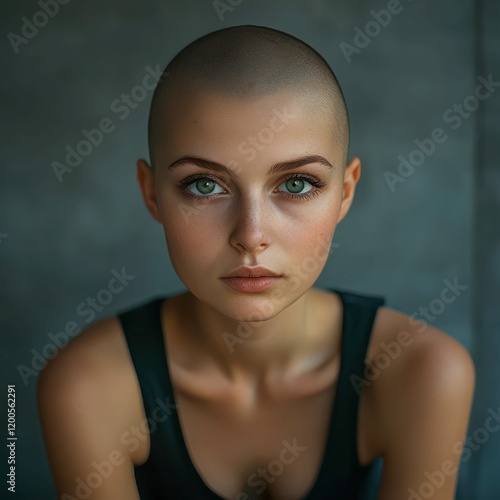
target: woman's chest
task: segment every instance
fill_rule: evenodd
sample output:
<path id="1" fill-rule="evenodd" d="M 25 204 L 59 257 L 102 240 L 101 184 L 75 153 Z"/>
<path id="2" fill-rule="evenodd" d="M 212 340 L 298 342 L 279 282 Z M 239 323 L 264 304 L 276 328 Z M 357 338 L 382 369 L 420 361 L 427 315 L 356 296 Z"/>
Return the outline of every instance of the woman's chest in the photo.
<path id="1" fill-rule="evenodd" d="M 315 482 L 322 464 L 328 435 L 331 425 L 333 400 L 336 386 L 332 385 L 318 393 L 277 403 L 256 404 L 257 410 L 232 404 L 202 403 L 185 396 L 177 395 L 178 415 L 187 452 L 188 466 L 193 466 L 207 486 L 222 497 L 243 500 L 254 498 L 292 499 L 304 498 Z"/>
<path id="2" fill-rule="evenodd" d="M 261 499 L 300 499 L 305 497 L 317 481 L 323 461 L 328 465 L 327 474 L 331 474 L 332 460 L 325 456 L 327 440 L 331 432 L 334 444 L 345 429 L 354 424 L 357 428 L 357 451 L 362 465 L 371 462 L 375 457 L 370 437 L 376 427 L 369 404 L 361 395 L 358 415 L 354 412 L 349 422 L 337 422 L 337 429 L 332 428 L 334 404 L 343 405 L 343 400 L 336 401 L 339 364 L 338 360 L 324 369 L 321 374 L 308 381 L 302 381 L 280 392 L 283 397 L 266 400 L 252 400 L 251 396 L 235 398 L 204 397 L 182 388 L 182 384 L 176 385 L 175 394 L 176 409 L 167 420 L 168 425 L 178 429 L 174 434 L 178 440 L 178 447 L 182 452 L 175 460 L 180 462 L 188 478 L 198 476 L 208 488 L 221 497 L 240 500 Z M 147 440 L 142 442 L 134 454 L 134 464 L 144 463 L 149 456 L 151 440 L 159 439 L 160 432 L 156 430 Z M 137 421 L 145 418 L 139 393 L 135 412 Z M 204 381 L 207 388 L 216 385 L 211 381 Z M 166 454 L 170 453 L 167 444 L 163 443 Z M 201 383 L 197 382 L 192 385 L 199 388 Z"/>

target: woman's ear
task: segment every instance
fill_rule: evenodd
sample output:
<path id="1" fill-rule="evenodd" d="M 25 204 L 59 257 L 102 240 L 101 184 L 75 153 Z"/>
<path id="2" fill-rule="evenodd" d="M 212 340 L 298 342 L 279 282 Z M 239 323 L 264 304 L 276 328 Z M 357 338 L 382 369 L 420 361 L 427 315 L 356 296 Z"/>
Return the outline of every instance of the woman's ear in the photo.
<path id="1" fill-rule="evenodd" d="M 356 186 L 361 174 L 361 163 L 359 157 L 353 157 L 347 165 L 344 173 L 343 188 L 343 192 L 340 212 L 338 222 L 340 222 L 345 216 L 349 210 L 353 201 Z"/>
<path id="2" fill-rule="evenodd" d="M 144 159 L 139 159 L 137 162 L 137 178 L 142 194 L 142 196 L 148 210 L 155 220 L 161 223 L 161 218 L 159 213 L 155 190 L 154 179 L 154 171 Z"/>

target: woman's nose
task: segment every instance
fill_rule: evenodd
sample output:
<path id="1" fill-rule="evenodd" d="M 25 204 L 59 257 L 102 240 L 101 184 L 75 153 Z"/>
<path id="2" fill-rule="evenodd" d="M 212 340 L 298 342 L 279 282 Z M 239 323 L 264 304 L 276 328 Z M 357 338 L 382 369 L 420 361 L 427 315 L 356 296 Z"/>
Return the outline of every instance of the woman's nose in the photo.
<path id="1" fill-rule="evenodd" d="M 269 246 L 271 242 L 270 233 L 269 229 L 271 220 L 271 215 L 268 208 L 261 199 L 241 201 L 235 211 L 234 226 L 230 236 L 230 244 L 240 251 L 244 251 L 250 253 L 257 253 L 261 252 Z"/>

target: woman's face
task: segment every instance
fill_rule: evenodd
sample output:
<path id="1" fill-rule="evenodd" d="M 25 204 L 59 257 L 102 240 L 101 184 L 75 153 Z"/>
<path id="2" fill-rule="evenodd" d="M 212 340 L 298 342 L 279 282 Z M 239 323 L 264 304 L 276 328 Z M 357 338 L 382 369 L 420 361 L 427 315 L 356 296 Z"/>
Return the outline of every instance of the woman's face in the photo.
<path id="1" fill-rule="evenodd" d="M 271 318 L 301 297 L 316 281 L 327 259 L 336 224 L 343 218 L 350 205 L 350 199 L 343 199 L 342 149 L 332 138 L 332 126 L 327 116 L 317 115 L 311 116 L 307 104 L 302 102 L 291 92 L 284 92 L 247 101 L 218 94 L 192 95 L 169 105 L 165 135 L 169 142 L 157 147 L 154 159 L 154 192 L 156 199 L 150 209 L 163 226 L 172 264 L 182 282 L 200 300 L 227 316 L 242 321 L 257 321 Z M 266 267 L 279 275 L 267 289 L 259 291 L 237 291 L 223 278 L 240 266 L 259 266 Z M 177 161 L 186 157 L 196 157 L 207 161 L 202 162 L 191 160 Z M 211 164 L 216 170 L 207 168 Z"/>

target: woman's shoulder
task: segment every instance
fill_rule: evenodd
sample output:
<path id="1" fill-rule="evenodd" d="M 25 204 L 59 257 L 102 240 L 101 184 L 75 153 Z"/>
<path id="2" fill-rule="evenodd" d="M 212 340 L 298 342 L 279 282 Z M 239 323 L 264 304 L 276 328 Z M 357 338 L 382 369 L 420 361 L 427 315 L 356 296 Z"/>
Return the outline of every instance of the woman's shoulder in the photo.
<path id="1" fill-rule="evenodd" d="M 117 429 L 128 424 L 135 414 L 134 394 L 139 395 L 136 378 L 118 317 L 109 317 L 96 322 L 71 339 L 65 347 L 61 348 L 42 370 L 38 378 L 37 391 L 37 401 L 39 410 L 46 414 L 57 409 L 60 413 L 70 415 L 75 412 L 86 412 L 102 428 L 108 427 Z"/>
<path id="2" fill-rule="evenodd" d="M 412 370 L 419 369 L 419 365 L 423 364 L 428 372 L 430 364 L 435 364 L 437 369 L 444 371 L 454 367 L 455 369 L 461 367 L 466 371 L 473 368 L 471 356 L 463 345 L 449 334 L 426 322 L 418 319 L 413 315 L 408 315 L 385 305 L 379 307 L 373 328 L 372 336 L 367 357 L 368 362 L 383 371 L 385 365 L 402 370 Z"/>
<path id="3" fill-rule="evenodd" d="M 126 345 L 121 334 L 121 327 L 118 317 L 110 317 L 95 322 L 73 338 L 50 359 L 40 373 L 40 380 L 59 379 L 59 386 L 92 384 L 99 380 L 104 386 L 111 376 L 118 374 L 125 365 L 126 359 Z"/>
<path id="4" fill-rule="evenodd" d="M 141 401 L 138 385 L 126 349 L 118 318 L 114 317 L 97 321 L 76 336 L 51 359 L 40 373 L 37 388 L 37 400 L 38 412 L 47 453 L 58 495 L 64 498 L 70 492 L 76 491 L 76 495 L 85 488 L 90 491 L 90 482 L 78 484 L 79 478 L 90 478 L 104 473 L 106 480 L 99 484 L 96 498 L 133 498 L 136 487 L 131 465 L 146 454 L 146 441 L 141 441 L 141 447 L 132 452 L 123 439 L 124 433 L 140 422 Z"/>
<path id="5" fill-rule="evenodd" d="M 393 442 L 397 447 L 402 443 L 409 444 L 411 440 L 405 436 L 409 429 L 430 429 L 442 429 L 443 422 L 450 421 L 458 422 L 463 428 L 468 419 L 475 381 L 474 363 L 467 349 L 449 334 L 416 318 L 386 306 L 381 306 L 376 316 L 366 361 L 365 384 L 368 399 L 373 402 L 372 408 L 376 408 L 377 424 L 381 439 L 386 447 Z"/>

